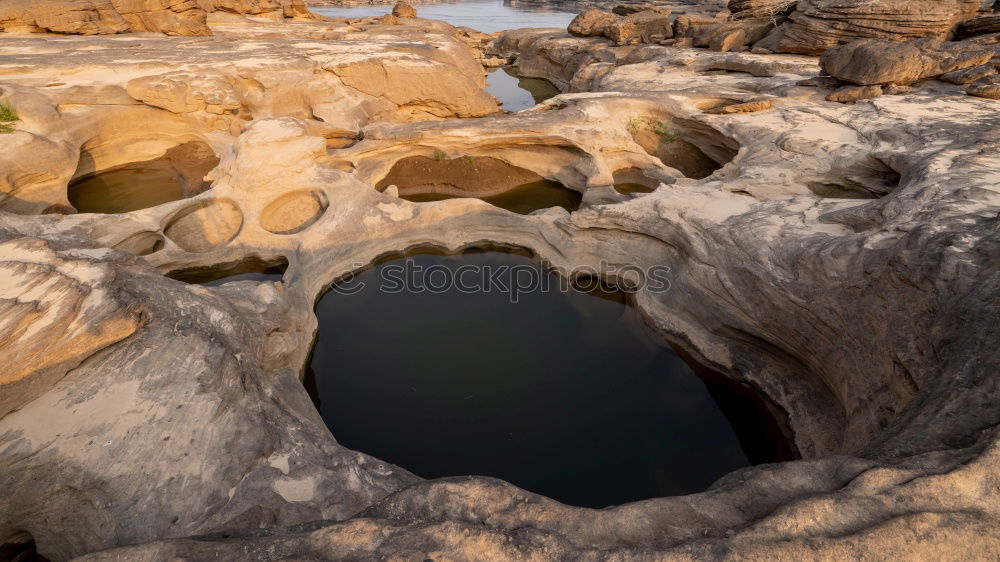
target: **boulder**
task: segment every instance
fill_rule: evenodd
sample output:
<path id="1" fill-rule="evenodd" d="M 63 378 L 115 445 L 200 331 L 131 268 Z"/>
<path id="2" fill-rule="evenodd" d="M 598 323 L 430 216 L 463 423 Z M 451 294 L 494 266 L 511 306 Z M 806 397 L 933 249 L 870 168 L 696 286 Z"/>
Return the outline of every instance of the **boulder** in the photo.
<path id="1" fill-rule="evenodd" d="M 604 35 L 619 45 L 623 45 L 638 42 L 644 43 L 648 42 L 657 41 L 673 37 L 673 26 L 668 14 L 664 14 L 660 11 L 643 11 L 625 17 L 612 23 L 606 27 Z"/>
<path id="2" fill-rule="evenodd" d="M 409 4 L 405 2 L 397 2 L 394 7 L 391 14 L 399 18 L 417 18 L 417 11 Z"/>
<path id="3" fill-rule="evenodd" d="M 732 13 L 734 18 L 740 19 L 744 18 L 777 17 L 786 15 L 794 9 L 798 0 L 729 0 L 728 7 Z"/>
<path id="4" fill-rule="evenodd" d="M 582 37 L 597 36 L 603 35 L 608 26 L 616 22 L 619 19 L 612 13 L 597 9 L 588 9 L 575 17 L 569 25 L 567 30 L 570 34 Z"/>
<path id="5" fill-rule="evenodd" d="M 775 20 L 771 18 L 756 18 L 752 19 L 743 19 L 717 25 L 709 38 L 708 45 L 712 50 L 723 52 L 747 50 L 750 45 L 756 43 L 765 37 L 775 26 Z"/>
<path id="6" fill-rule="evenodd" d="M 698 14 L 677 16 L 673 26 L 674 36 L 680 39 L 689 39 L 691 44 L 685 46 L 699 46 L 704 47 L 708 45 L 712 37 L 719 25 L 725 21 L 720 19 Z"/>
<path id="7" fill-rule="evenodd" d="M 879 97 L 884 93 L 881 86 L 876 85 L 874 86 L 845 86 L 835 90 L 826 96 L 826 100 L 836 102 L 847 103 Z"/>
<path id="8" fill-rule="evenodd" d="M 716 17 L 709 17 L 702 15 L 682 15 L 677 18 L 674 24 L 674 36 L 679 38 L 690 39 L 690 46 L 699 47 L 708 47 L 718 51 L 745 51 L 752 44 L 756 43 L 768 35 L 780 21 L 773 18 L 749 18 L 733 20 Z"/>
<path id="9" fill-rule="evenodd" d="M 997 100 L 1000 100 L 1000 75 L 994 73 L 993 75 L 982 78 L 971 84 L 967 89 L 967 93 L 973 96 Z"/>
<path id="10" fill-rule="evenodd" d="M 782 38 L 778 44 L 778 52 L 798 53 L 818 55 L 829 49 L 856 39 L 879 38 L 903 40 L 927 37 L 946 40 L 957 25 L 976 16 L 979 5 L 979 0 L 801 0 L 790 16 L 790 21 L 782 27 Z"/>
<path id="11" fill-rule="evenodd" d="M 169 35 L 212 35 L 206 24 L 206 13 L 195 0 L 4 0 L 0 5 L 0 31 L 16 31 L 47 32 L 90 35 L 130 32 L 160 32 Z"/>
<path id="12" fill-rule="evenodd" d="M 986 64 L 955 71 L 944 74 L 940 77 L 941 80 L 955 84 L 962 85 L 966 85 L 991 75 L 996 74 L 996 69 L 992 63 L 986 63 Z"/>
<path id="13" fill-rule="evenodd" d="M 909 84 L 955 71 L 985 64 L 993 57 L 993 51 L 971 48 L 966 44 L 942 42 L 932 39 L 922 39 L 906 42 L 895 42 L 882 39 L 864 39 L 828 50 L 820 59 L 820 65 L 824 72 L 842 81 L 858 85 L 897 84 Z"/>

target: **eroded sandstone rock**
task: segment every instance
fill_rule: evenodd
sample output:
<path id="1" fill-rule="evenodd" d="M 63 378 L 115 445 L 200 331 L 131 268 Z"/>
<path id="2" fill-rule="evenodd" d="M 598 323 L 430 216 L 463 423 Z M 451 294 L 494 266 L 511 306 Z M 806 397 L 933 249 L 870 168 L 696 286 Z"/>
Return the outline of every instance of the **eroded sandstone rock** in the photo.
<path id="1" fill-rule="evenodd" d="M 968 86 L 967 93 L 973 96 L 997 100 L 1000 100 L 1000 75 L 994 74 L 977 80 Z"/>
<path id="2" fill-rule="evenodd" d="M 577 15 L 568 26 L 567 31 L 573 35 L 584 37 L 597 36 L 602 36 L 609 25 L 619 20 L 614 14 L 598 9 L 588 9 Z"/>
<path id="3" fill-rule="evenodd" d="M 408 4 L 404 2 L 397 2 L 394 7 L 392 11 L 392 15 L 401 18 L 417 18 L 417 12 L 415 8 Z"/>
<path id="4" fill-rule="evenodd" d="M 0 288 L 0 358 L 6 366 L 0 376 L 0 418 L 43 394 L 70 371 L 99 350 L 131 335 L 141 325 L 142 307 L 136 300 L 111 289 L 116 261 L 127 260 L 127 256 L 104 249 L 65 249 L 41 239 L 31 238 L 14 238 L 0 243 L 0 268 L 3 272 Z"/>
<path id="5" fill-rule="evenodd" d="M 881 85 L 861 86 L 855 86 L 851 85 L 838 88 L 826 96 L 827 101 L 846 103 L 855 102 L 867 99 L 875 98 L 882 95 L 883 91 Z"/>
<path id="6" fill-rule="evenodd" d="M 794 9 L 798 0 L 730 0 L 727 6 L 736 18 L 759 18 L 763 17 L 774 18 L 786 15 Z"/>
<path id="7" fill-rule="evenodd" d="M 958 43 L 946 43 L 931 39 L 923 39 L 906 42 L 898 42 L 876 39 L 867 39 L 852 42 L 825 52 L 820 59 L 821 66 L 826 73 L 840 80 L 860 85 L 893 84 L 905 85 L 951 72 L 985 64 L 995 55 L 992 51 L 974 48 Z"/>
<path id="8" fill-rule="evenodd" d="M 206 24 L 206 14 L 194 0 L 57 0 L 53 1 L 31 0 L 9 0 L 0 4 L 0 31 L 44 31 L 87 35 L 120 33 L 129 31 L 142 32 L 159 32 L 171 35 L 207 35 L 212 34 Z"/>
<path id="9" fill-rule="evenodd" d="M 856 39 L 877 38 L 896 40 L 924 38 L 946 39 L 957 25 L 973 17 L 980 6 L 978 0 L 800 0 L 790 16 L 790 22 L 782 26 L 777 46 L 778 52 L 813 54 L 818 55 L 836 46 Z"/>
<path id="10" fill-rule="evenodd" d="M 188 113 L 199 111 L 220 115 L 239 111 L 243 105 L 239 78 L 219 72 L 204 72 L 194 73 L 179 71 L 163 75 L 141 77 L 129 81 L 126 88 L 130 96 L 141 102 L 176 113 Z"/>
<path id="11" fill-rule="evenodd" d="M 966 85 L 993 74 L 996 74 L 997 70 L 994 63 L 990 62 L 985 64 L 951 72 L 946 73 L 940 76 L 941 80 L 952 83 L 962 85 Z"/>
<path id="12" fill-rule="evenodd" d="M 144 307 L 132 334 L 97 345 L 65 376 L 0 419 L 0 541 L 31 536 L 49 560 L 334 558 L 708 559 L 729 553 L 777 561 L 845 557 L 975 558 L 999 549 L 997 353 L 994 312 L 998 287 L 995 183 L 1000 124 L 992 101 L 939 95 L 925 111 L 921 95 L 884 97 L 854 105 L 832 104 L 795 84 L 820 72 L 814 58 L 616 46 L 555 31 L 521 30 L 500 37 L 494 47 L 517 50 L 519 69 L 535 71 L 574 92 L 515 115 L 449 121 L 478 90 L 481 70 L 468 48 L 449 36 L 392 25 L 371 33 L 334 24 L 239 24 L 212 41 L 103 38 L 0 38 L 0 50 L 24 64 L 3 74 L 5 95 L 15 95 L 25 130 L 0 137 L 0 160 L 27 163 L 4 205 L 54 202 L 54 186 L 70 179 L 84 146 L 98 164 L 135 145 L 165 143 L 137 132 L 205 137 L 221 156 L 209 193 L 121 215 L 0 215 L 1 247 L 41 244 L 13 267 L 46 266 L 8 288 L 19 304 L 73 305 L 106 291 L 68 324 L 97 328 L 136 301 Z M 330 281 L 391 252 L 426 243 L 453 250 L 484 241 L 527 248 L 549 263 L 569 269 L 606 262 L 670 268 L 671 291 L 636 293 L 635 304 L 656 333 L 724 375 L 753 386 L 785 417 L 802 460 L 744 468 L 701 493 L 595 510 L 566 506 L 488 477 L 461 477 L 428 481 L 335 443 L 297 379 L 317 327 L 311 307 Z M 581 210 L 515 215 L 473 199 L 413 204 L 374 188 L 396 162 L 433 151 L 496 159 L 585 192 Z M 172 112 L 134 100 L 124 92 L 129 82 L 184 64 L 184 72 L 226 71 L 218 61 L 237 65 L 244 113 Z M 239 282 L 213 287 L 189 285 L 164 276 L 191 269 L 224 268 L 253 259 L 289 263 L 284 283 Z M 708 177 L 696 180 L 641 146 L 652 136 L 660 144 L 689 143 L 713 163 Z M 664 184 L 653 193 L 626 200 L 612 192 L 615 170 L 634 169 Z M 711 114 L 706 107 L 752 103 L 777 98 L 769 111 Z M 852 186 L 870 198 L 853 199 L 811 189 L 812 184 Z M 0 324 L 35 314 L 33 305 L 0 307 Z M 69 155 L 46 163 L 33 153 L 43 141 Z M 171 89 L 162 100 L 187 100 L 187 91 Z M 33 278 L 58 292 L 31 293 Z"/>
<path id="13" fill-rule="evenodd" d="M 286 18 L 298 18 L 311 19 L 312 15 L 306 6 L 304 0 L 198 0 L 199 5 L 208 13 L 217 12 L 266 18 L 278 20 Z"/>
<path id="14" fill-rule="evenodd" d="M 642 11 L 624 17 L 607 25 L 604 29 L 604 35 L 619 45 L 635 43 L 645 43 L 652 42 L 673 37 L 673 26 L 668 14 L 661 11 Z"/>

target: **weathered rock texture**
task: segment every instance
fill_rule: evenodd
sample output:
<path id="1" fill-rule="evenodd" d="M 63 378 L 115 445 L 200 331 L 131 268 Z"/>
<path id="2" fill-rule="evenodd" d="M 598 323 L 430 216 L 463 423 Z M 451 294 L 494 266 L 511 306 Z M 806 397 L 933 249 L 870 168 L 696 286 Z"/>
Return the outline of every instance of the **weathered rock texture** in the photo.
<path id="1" fill-rule="evenodd" d="M 206 25 L 206 14 L 195 0 L 6 0 L 0 4 L 0 31 L 47 31 L 61 33 L 92 35 L 97 34 L 112 34 L 133 31 L 161 32 L 170 35 L 206 35 L 211 33 Z"/>
<path id="2" fill-rule="evenodd" d="M 590 9 L 584 11 L 577 15 L 569 25 L 567 31 L 573 35 L 584 37 L 597 36 L 602 36 L 609 25 L 617 21 L 618 17 L 612 13 L 597 9 Z"/>
<path id="3" fill-rule="evenodd" d="M 208 13 L 217 12 L 266 18 L 278 20 L 286 18 L 299 18 L 310 19 L 312 16 L 303 0 L 198 0 L 199 5 Z"/>
<path id="4" fill-rule="evenodd" d="M 516 115 L 485 116 L 481 71 L 467 46 L 429 21 L 392 26 L 363 22 L 217 27 L 215 41 L 161 38 L 1 38 L 0 84 L 23 116 L 14 133 L 0 136 L 7 197 L 0 215 L 0 267 L 14 276 L 0 291 L 1 357 L 32 361 L 15 376 L 26 385 L 0 420 L 0 543 L 32 537 L 48 559 L 422 559 L 878 558 L 973 559 L 1000 550 L 1000 353 L 998 335 L 1000 122 L 996 101 L 961 95 L 962 87 L 945 83 L 848 105 L 828 103 L 825 88 L 798 85 L 820 72 L 814 58 L 623 46 L 553 31 L 523 30 L 503 35 L 492 48 L 516 51 L 520 73 L 551 79 L 567 92 Z M 565 273 L 604 262 L 671 268 L 671 291 L 636 293 L 635 304 L 654 330 L 698 361 L 762 393 L 783 415 L 802 460 L 737 470 L 702 493 L 595 510 L 566 506 L 488 477 L 463 477 L 429 481 L 335 443 L 298 381 L 316 331 L 312 306 L 329 282 L 389 253 L 428 244 L 453 250 L 486 242 L 524 247 Z M 581 210 L 516 215 L 471 198 L 415 204 L 375 189 L 398 161 L 437 154 L 493 157 L 583 193 Z M 161 151 L 199 137 L 220 154 L 210 190 L 187 199 L 120 215 L 61 213 L 65 187 L 82 163 L 89 172 Z M 720 167 L 706 178 L 693 178 L 637 142 L 636 123 L 662 123 Z M 231 267 L 251 260 L 289 264 L 282 283 L 236 282 L 213 288 L 167 278 L 194 269 Z M 630 198 L 613 190 L 615 171 L 635 168 L 661 185 L 652 193 Z M 201 74 L 211 68 L 223 81 L 179 87 L 178 72 Z M 59 354 L 32 369 L 34 346 L 46 343 Z M 766 102 L 758 112 L 709 113 L 715 107 Z M 866 192 L 868 200 L 831 196 L 849 188 Z M 207 94 L 230 84 L 218 101 Z M 41 341 L 31 331 L 54 327 Z"/>
<path id="5" fill-rule="evenodd" d="M 858 39 L 879 38 L 898 40 L 928 37 L 946 40 L 957 25 L 975 16 L 979 6 L 979 0 L 800 0 L 790 16 L 791 21 L 781 27 L 777 47 L 782 52 L 812 54 L 819 54 L 840 44 Z"/>
<path id="6" fill-rule="evenodd" d="M 730 0 L 727 6 L 736 18 L 748 18 L 775 17 L 785 15 L 794 9 L 799 0 Z"/>
<path id="7" fill-rule="evenodd" d="M 1000 75 L 995 74 L 981 78 L 970 84 L 967 89 L 967 93 L 973 96 L 997 100 L 1000 100 Z"/>
<path id="8" fill-rule="evenodd" d="M 567 31 L 573 35 L 582 37 L 603 36 L 608 38 L 618 45 L 658 42 L 673 37 L 673 23 L 669 16 L 669 10 L 656 8 L 621 11 L 628 13 L 621 17 L 613 13 L 597 9 L 592 9 L 582 12 L 569 24 Z"/>
<path id="9" fill-rule="evenodd" d="M 977 49 L 974 45 L 959 43 L 944 43 L 930 38 L 901 43 L 883 40 L 869 39 L 857 41 L 829 50 L 822 55 L 820 62 L 823 71 L 837 79 L 859 85 L 896 84 L 905 85 L 944 74 L 979 66 L 990 62 L 994 55 L 993 50 Z"/>

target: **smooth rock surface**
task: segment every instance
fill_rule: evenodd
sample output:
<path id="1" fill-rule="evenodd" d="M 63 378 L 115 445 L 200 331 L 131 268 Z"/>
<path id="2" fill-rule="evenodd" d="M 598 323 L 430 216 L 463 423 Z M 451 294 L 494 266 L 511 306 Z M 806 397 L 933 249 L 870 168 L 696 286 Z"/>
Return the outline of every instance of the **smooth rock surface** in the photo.
<path id="1" fill-rule="evenodd" d="M 527 111 L 496 116 L 473 48 L 443 24 L 406 18 L 389 27 L 372 19 L 355 22 L 214 24 L 215 38 L 0 36 L 0 86 L 21 114 L 15 132 L 0 135 L 3 188 L 0 255 L 12 281 L 0 286 L 0 355 L 27 364 L 10 385 L 25 384 L 0 422 L 0 543 L 29 536 L 50 560 L 351 558 L 672 559 L 741 557 L 775 560 L 900 557 L 973 559 L 1000 550 L 1000 402 L 998 337 L 1000 122 L 996 101 L 964 95 L 962 87 L 942 82 L 916 84 L 911 92 L 848 105 L 826 102 L 827 88 L 798 85 L 820 73 L 816 58 L 715 52 L 654 45 L 620 46 L 551 29 L 505 32 L 489 49 L 517 58 L 518 73 L 549 79 L 565 92 Z M 596 510 L 566 506 L 488 477 L 459 477 L 428 481 L 335 442 L 299 382 L 317 326 L 312 306 L 330 282 L 391 253 L 426 244 L 452 250 L 486 242 L 523 247 L 564 272 L 608 263 L 671 268 L 669 292 L 637 291 L 634 304 L 653 330 L 700 363 L 756 390 L 780 413 L 803 460 L 747 468 L 724 477 L 705 492 Z M 470 198 L 415 204 L 374 189 L 398 161 L 438 152 L 450 157 L 496 158 L 582 193 L 582 207 L 517 215 Z M 209 191 L 125 215 L 73 214 L 64 206 L 66 186 L 76 174 L 148 159 L 191 139 L 201 139 L 220 156 Z M 236 282 L 208 288 L 175 280 L 168 275 L 254 261 L 288 264 L 281 283 Z M 645 149 L 636 139 L 650 134 L 696 149 L 718 167 L 700 180 Z M 614 192 L 615 172 L 633 168 L 660 184 L 654 192 L 631 198 Z M 712 114 L 711 108 L 769 101 L 769 110 Z M 33 345 L 45 345 L 69 359 L 36 364 Z M 225 77 L 206 86 L 178 73 Z"/>

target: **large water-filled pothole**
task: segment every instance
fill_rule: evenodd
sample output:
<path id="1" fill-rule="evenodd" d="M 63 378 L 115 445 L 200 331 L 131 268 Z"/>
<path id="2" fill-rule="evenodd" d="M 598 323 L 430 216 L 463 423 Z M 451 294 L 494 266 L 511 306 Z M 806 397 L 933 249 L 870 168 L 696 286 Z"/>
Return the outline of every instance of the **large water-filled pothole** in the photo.
<path id="1" fill-rule="evenodd" d="M 472 251 L 454 256 L 428 252 L 383 261 L 325 294 L 316 305 L 319 332 L 305 382 L 327 425 L 341 444 L 393 463 L 426 478 L 473 474 L 497 477 L 571 505 L 603 507 L 647 498 L 699 492 L 726 473 L 749 464 L 791 459 L 790 448 L 763 401 L 751 391 L 720 376 L 701 378 L 669 347 L 652 335 L 624 294 L 598 285 L 559 291 L 563 279 L 525 254 L 493 251 Z"/>
<path id="2" fill-rule="evenodd" d="M 488 92 L 500 101 L 502 109 L 515 112 L 532 107 L 560 93 L 559 89 L 551 83 L 543 79 L 518 76 L 511 66 L 504 66 L 487 71 Z"/>
<path id="3" fill-rule="evenodd" d="M 582 195 L 555 182 L 547 180 L 536 173 L 510 164 L 497 158 L 464 156 L 459 158 L 448 158 L 442 153 L 436 153 L 433 157 L 416 156 L 400 159 L 376 186 L 379 190 L 395 184 L 401 198 L 415 202 L 428 202 L 452 198 L 475 197 L 502 208 L 522 214 L 558 206 L 574 212 L 580 206 Z"/>
<path id="4" fill-rule="evenodd" d="M 78 177 L 70 183 L 67 194 L 69 201 L 77 211 L 84 213 L 123 213 L 153 207 L 195 195 L 210 187 L 204 180 L 205 175 L 218 164 L 219 159 L 207 144 L 199 141 L 192 141 L 174 147 L 166 151 L 162 157 L 147 161 L 130 163 Z M 85 154 L 81 159 L 81 168 L 90 167 Z"/>

